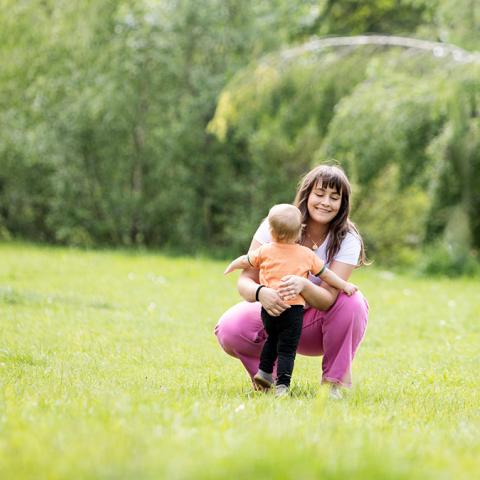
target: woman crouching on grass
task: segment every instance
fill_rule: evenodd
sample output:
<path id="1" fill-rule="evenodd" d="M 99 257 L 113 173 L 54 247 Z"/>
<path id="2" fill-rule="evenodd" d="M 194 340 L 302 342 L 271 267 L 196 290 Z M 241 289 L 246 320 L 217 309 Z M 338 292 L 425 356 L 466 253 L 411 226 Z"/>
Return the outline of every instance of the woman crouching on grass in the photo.
<path id="1" fill-rule="evenodd" d="M 290 306 L 281 299 L 301 294 L 307 302 L 297 353 L 310 356 L 322 356 L 322 382 L 330 384 L 332 398 L 342 398 L 341 387 L 351 387 L 351 363 L 365 332 L 368 316 L 368 303 L 359 291 L 349 296 L 320 281 L 317 277 L 311 276 L 307 279 L 299 276 L 287 275 L 277 291 L 259 284 L 258 269 L 245 269 L 238 280 L 238 291 L 245 300 L 229 309 L 220 319 L 215 329 L 219 343 L 227 353 L 241 360 L 252 379 L 259 367 L 259 359 L 266 336 L 261 317 L 261 306 L 272 316 L 277 316 Z M 334 272 L 344 280 L 348 280 L 355 267 L 365 264 L 365 252 L 360 234 L 349 218 L 351 188 L 345 173 L 339 167 L 322 165 L 310 171 L 301 181 L 294 202 L 301 212 L 305 227 L 299 243 L 309 248 Z M 268 223 L 265 219 L 255 233 L 249 250 L 253 251 L 265 243 L 271 242 Z"/>

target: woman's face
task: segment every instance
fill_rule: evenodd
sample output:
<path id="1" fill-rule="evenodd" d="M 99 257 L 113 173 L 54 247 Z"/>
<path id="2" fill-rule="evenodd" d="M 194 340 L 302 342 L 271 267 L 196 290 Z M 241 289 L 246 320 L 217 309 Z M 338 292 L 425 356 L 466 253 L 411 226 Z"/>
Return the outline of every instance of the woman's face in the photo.
<path id="1" fill-rule="evenodd" d="M 328 224 L 334 219 L 340 209 L 342 197 L 338 191 L 329 187 L 323 188 L 321 183 L 315 185 L 309 195 L 307 203 L 308 212 L 311 219 L 316 222 L 323 224 Z"/>

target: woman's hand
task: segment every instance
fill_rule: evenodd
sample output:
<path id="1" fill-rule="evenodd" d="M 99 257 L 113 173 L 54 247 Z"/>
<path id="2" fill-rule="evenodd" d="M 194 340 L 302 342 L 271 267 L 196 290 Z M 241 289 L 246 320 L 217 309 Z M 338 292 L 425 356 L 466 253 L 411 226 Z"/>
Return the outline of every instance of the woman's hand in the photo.
<path id="1" fill-rule="evenodd" d="M 285 301 L 291 300 L 292 299 L 301 293 L 305 286 L 308 281 L 306 278 L 300 276 L 294 275 L 287 275 L 282 278 L 282 282 L 279 287 L 278 292 L 279 296 Z"/>
<path id="2" fill-rule="evenodd" d="M 264 287 L 259 291 L 258 298 L 262 305 L 269 315 L 274 316 L 278 316 L 284 311 L 290 307 L 290 305 L 284 302 L 277 292 L 273 288 Z"/>

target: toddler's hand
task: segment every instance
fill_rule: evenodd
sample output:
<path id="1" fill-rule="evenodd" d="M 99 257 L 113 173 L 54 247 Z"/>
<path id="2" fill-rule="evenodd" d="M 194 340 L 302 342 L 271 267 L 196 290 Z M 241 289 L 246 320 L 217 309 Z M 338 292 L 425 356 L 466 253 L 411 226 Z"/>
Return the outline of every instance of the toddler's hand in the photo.
<path id="1" fill-rule="evenodd" d="M 225 275 L 229 274 L 230 273 L 235 270 L 235 268 L 233 264 L 235 262 L 231 262 L 229 266 L 225 269 L 224 274 Z"/>
<path id="2" fill-rule="evenodd" d="M 358 288 L 356 285 L 347 282 L 346 287 L 345 285 L 344 291 L 346 294 L 350 296 L 358 290 Z"/>

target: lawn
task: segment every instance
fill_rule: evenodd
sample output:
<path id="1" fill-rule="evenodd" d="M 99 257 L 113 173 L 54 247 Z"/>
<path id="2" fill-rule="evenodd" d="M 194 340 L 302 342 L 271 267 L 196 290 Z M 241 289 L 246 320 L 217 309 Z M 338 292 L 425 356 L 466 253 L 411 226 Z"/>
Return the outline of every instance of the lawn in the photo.
<path id="1" fill-rule="evenodd" d="M 236 275 L 223 278 L 225 263 L 200 258 L 168 257 L 155 253 L 120 251 L 87 251 L 10 243 L 0 244 L 0 479 L 249 479 L 253 478 L 298 479 L 457 479 L 480 478 L 480 292 L 478 279 L 438 279 L 406 277 L 370 267 L 355 272 L 352 279 L 368 297 L 371 311 L 367 334 L 353 366 L 354 387 L 342 402 L 331 400 L 319 384 L 321 359 L 297 357 L 291 398 L 281 400 L 251 392 L 249 381 L 239 362 L 223 353 L 211 332 L 220 314 L 239 299 L 235 286 Z"/>

